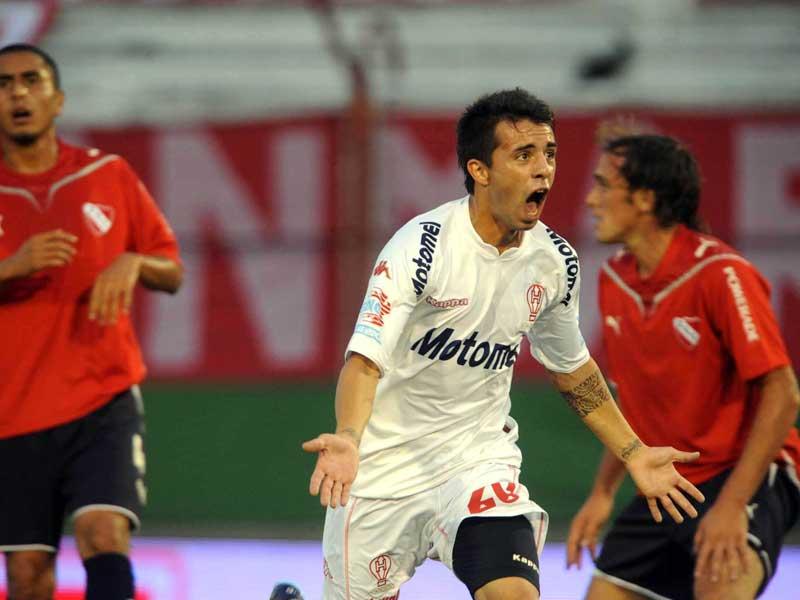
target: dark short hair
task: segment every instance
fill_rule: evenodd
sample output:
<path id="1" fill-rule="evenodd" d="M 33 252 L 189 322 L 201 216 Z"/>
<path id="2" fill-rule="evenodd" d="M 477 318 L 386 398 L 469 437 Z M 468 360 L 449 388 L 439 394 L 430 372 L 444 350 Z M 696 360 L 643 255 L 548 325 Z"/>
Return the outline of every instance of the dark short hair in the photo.
<path id="1" fill-rule="evenodd" d="M 22 52 L 29 52 L 37 55 L 43 60 L 50 70 L 52 75 L 54 84 L 57 89 L 61 90 L 61 83 L 59 69 L 54 59 L 47 52 L 36 46 L 24 43 L 15 43 L 0 48 L 0 56 L 7 54 Z"/>
<path id="2" fill-rule="evenodd" d="M 458 163 L 464 174 L 466 189 L 471 195 L 474 191 L 474 181 L 467 168 L 468 160 L 477 159 L 490 167 L 492 151 L 497 147 L 495 132 L 496 125 L 503 120 L 513 123 L 526 119 L 538 124 L 554 125 L 554 117 L 551 108 L 543 101 L 520 87 L 510 90 L 504 90 L 481 96 L 464 111 L 457 124 L 457 151 Z"/>
<path id="3" fill-rule="evenodd" d="M 650 190 L 654 192 L 655 202 L 654 214 L 660 226 L 665 227 L 678 223 L 683 224 L 695 230 L 705 230 L 706 226 L 700 219 L 698 215 L 701 187 L 699 168 L 693 155 L 681 142 L 668 136 L 648 134 L 624 136 L 607 141 L 603 147 L 604 152 L 623 157 L 624 161 L 619 170 L 632 190 Z"/>

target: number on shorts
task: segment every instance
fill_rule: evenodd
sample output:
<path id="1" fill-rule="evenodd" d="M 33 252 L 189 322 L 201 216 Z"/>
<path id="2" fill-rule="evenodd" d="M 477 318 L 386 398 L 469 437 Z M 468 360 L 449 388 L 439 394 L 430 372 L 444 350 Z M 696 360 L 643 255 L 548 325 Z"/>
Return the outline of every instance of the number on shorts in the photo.
<path id="1" fill-rule="evenodd" d="M 519 495 L 515 493 L 516 488 L 516 484 L 512 482 L 508 483 L 505 488 L 499 481 L 490 486 L 490 494 L 487 498 L 483 498 L 485 487 L 477 488 L 472 494 L 468 506 L 469 512 L 472 514 L 480 513 L 494 508 L 497 504 L 495 497 L 503 503 L 510 504 L 519 500 Z M 493 491 L 494 498 L 491 494 Z"/>
<path id="2" fill-rule="evenodd" d="M 137 433 L 132 436 L 132 456 L 133 464 L 139 473 L 142 477 L 146 471 L 146 459 L 143 444 L 143 439 L 141 435 Z"/>

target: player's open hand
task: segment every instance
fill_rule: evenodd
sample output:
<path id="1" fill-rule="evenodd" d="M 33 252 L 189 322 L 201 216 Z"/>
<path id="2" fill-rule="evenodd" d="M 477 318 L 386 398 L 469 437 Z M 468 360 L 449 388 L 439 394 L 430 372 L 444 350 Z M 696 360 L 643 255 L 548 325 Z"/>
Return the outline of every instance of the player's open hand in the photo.
<path id="1" fill-rule="evenodd" d="M 76 252 L 77 236 L 60 229 L 36 234 L 27 239 L 11 257 L 14 276 L 19 277 L 26 277 L 45 268 L 65 266 L 71 262 Z"/>
<path id="2" fill-rule="evenodd" d="M 349 498 L 349 491 L 357 473 L 359 461 L 358 449 L 354 440 L 346 435 L 326 433 L 306 442 L 302 446 L 304 451 L 318 453 L 318 459 L 310 480 L 309 491 L 311 495 L 320 495 L 320 504 L 334 508 L 346 505 Z"/>
<path id="3" fill-rule="evenodd" d="M 719 582 L 724 572 L 731 581 L 735 581 L 741 574 L 749 572 L 748 560 L 749 548 L 747 539 L 748 529 L 747 513 L 745 507 L 739 504 L 716 501 L 700 521 L 694 539 L 694 548 L 696 556 L 695 579 L 706 578 L 713 583 Z"/>
<path id="4" fill-rule="evenodd" d="M 96 279 L 91 292 L 89 304 L 89 318 L 103 325 L 111 325 L 115 323 L 121 314 L 128 314 L 132 305 L 134 290 L 139 278 L 142 263 L 144 259 L 141 255 L 133 253 L 123 253 L 101 272 Z"/>
<path id="5" fill-rule="evenodd" d="M 704 496 L 693 484 L 680 475 L 674 467 L 673 462 L 692 462 L 699 457 L 699 452 L 683 452 L 671 447 L 653 447 L 641 446 L 628 460 L 626 466 L 639 490 L 646 498 L 653 519 L 659 523 L 663 520 L 658 504 L 678 523 L 685 521 L 682 512 L 693 518 L 697 517 L 697 511 L 684 494 L 684 491 L 698 502 L 704 502 Z"/>
<path id="6" fill-rule="evenodd" d="M 581 567 L 583 548 L 587 548 L 593 561 L 596 559 L 596 550 L 600 532 L 612 513 L 614 499 L 613 495 L 596 492 L 589 496 L 571 523 L 566 545 L 567 549 L 567 566 L 568 570 L 574 564 L 579 570 Z"/>

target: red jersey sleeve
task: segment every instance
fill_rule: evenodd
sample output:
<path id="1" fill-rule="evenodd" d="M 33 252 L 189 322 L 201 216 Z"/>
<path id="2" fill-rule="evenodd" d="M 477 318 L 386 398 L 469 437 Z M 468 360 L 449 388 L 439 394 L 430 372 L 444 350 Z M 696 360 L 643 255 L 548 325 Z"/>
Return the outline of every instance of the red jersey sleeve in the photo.
<path id="1" fill-rule="evenodd" d="M 724 345 L 733 358 L 740 376 L 745 380 L 751 380 L 779 367 L 790 364 L 786 348 L 780 333 L 777 321 L 769 300 L 770 286 L 760 273 L 750 264 L 741 260 L 730 259 L 716 262 L 710 265 L 703 274 L 704 298 L 712 325 L 719 333 Z"/>
<path id="2" fill-rule="evenodd" d="M 171 227 L 146 188 L 130 166 L 123 159 L 122 168 L 130 219 L 130 250 L 142 254 L 167 258 L 180 263 L 177 240 Z"/>

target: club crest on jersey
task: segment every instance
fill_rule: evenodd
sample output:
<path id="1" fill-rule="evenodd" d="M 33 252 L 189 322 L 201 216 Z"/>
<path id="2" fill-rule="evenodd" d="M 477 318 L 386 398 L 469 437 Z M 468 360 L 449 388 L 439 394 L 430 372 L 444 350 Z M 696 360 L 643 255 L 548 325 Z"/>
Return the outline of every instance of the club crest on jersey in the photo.
<path id="1" fill-rule="evenodd" d="M 411 260 L 417 267 L 412 278 L 412 282 L 417 298 L 421 296 L 427 284 L 429 274 L 431 269 L 441 227 L 440 223 L 432 222 L 420 222 L 423 231 L 420 238 L 420 245 L 417 257 Z"/>
<path id="2" fill-rule="evenodd" d="M 699 332 L 692 326 L 691 322 L 701 320 L 697 317 L 674 317 L 672 321 L 673 328 L 676 333 L 679 340 L 690 348 L 694 348 L 699 344 L 701 336 Z"/>
<path id="3" fill-rule="evenodd" d="M 528 288 L 526 295 L 527 302 L 530 310 L 529 322 L 535 322 L 543 303 L 544 295 L 544 288 L 541 284 L 535 283 Z"/>
<path id="4" fill-rule="evenodd" d="M 376 578 L 378 587 L 383 586 L 387 584 L 392 562 L 391 557 L 386 554 L 383 554 L 376 557 L 370 562 L 369 567 L 370 573 Z"/>
<path id="5" fill-rule="evenodd" d="M 85 202 L 82 206 L 82 213 L 86 224 L 89 229 L 95 236 L 100 237 L 106 234 L 110 230 L 113 225 L 115 214 L 114 208 L 110 206 L 95 203 Z"/>

